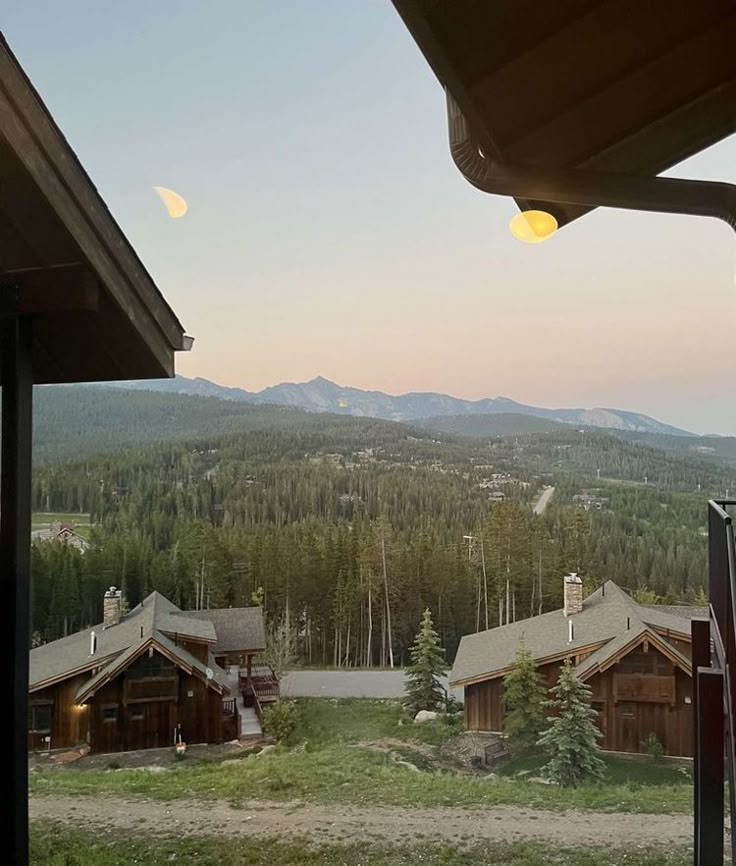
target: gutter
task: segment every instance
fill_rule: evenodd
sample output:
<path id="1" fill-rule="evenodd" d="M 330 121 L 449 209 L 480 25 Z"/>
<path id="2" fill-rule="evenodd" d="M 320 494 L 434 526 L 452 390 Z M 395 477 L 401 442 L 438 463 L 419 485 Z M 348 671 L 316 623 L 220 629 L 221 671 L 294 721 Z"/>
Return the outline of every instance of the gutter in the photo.
<path id="1" fill-rule="evenodd" d="M 544 203 L 575 205 L 591 208 L 601 206 L 636 210 L 712 217 L 724 221 L 736 232 L 736 185 L 724 182 L 633 175 L 576 168 L 548 168 L 507 164 L 491 157 L 484 152 L 465 117 L 450 92 L 446 90 L 450 151 L 456 166 L 468 182 L 483 192 Z"/>

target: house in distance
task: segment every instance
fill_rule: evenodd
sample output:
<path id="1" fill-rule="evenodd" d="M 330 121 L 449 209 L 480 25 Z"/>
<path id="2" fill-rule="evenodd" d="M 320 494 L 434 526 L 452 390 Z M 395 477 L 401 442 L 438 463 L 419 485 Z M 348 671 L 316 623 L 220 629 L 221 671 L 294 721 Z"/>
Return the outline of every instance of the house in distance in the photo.
<path id="1" fill-rule="evenodd" d="M 690 618 L 708 615 L 704 608 L 640 604 L 610 580 L 584 598 L 581 578 L 574 574 L 564 577 L 564 608 L 462 638 L 450 678 L 451 687 L 464 686 L 466 731 L 503 732 L 504 722 L 503 677 L 513 669 L 514 657 L 523 639 L 549 689 L 555 684 L 565 659 L 570 659 L 579 679 L 591 686 L 593 707 L 597 710 L 603 749 L 630 752 L 642 751 L 642 744 L 651 734 L 657 737 L 667 755 L 688 756 L 692 755 L 692 687 Z"/>
<path id="2" fill-rule="evenodd" d="M 127 613 L 121 592 L 112 586 L 105 594 L 102 623 L 30 650 L 29 750 L 68 748 L 86 744 L 93 752 L 115 752 L 173 745 L 179 738 L 188 743 L 219 743 L 250 733 L 258 733 L 261 703 L 278 697 L 278 689 L 270 669 L 252 667 L 253 657 L 265 650 L 263 615 L 260 607 L 183 611 L 156 591 Z"/>
<path id="3" fill-rule="evenodd" d="M 74 525 L 59 521 L 55 521 L 50 524 L 48 528 L 36 530 L 31 533 L 32 542 L 54 542 L 64 544 L 74 548 L 85 554 L 90 547 L 90 542 L 79 533 L 75 529 Z"/>

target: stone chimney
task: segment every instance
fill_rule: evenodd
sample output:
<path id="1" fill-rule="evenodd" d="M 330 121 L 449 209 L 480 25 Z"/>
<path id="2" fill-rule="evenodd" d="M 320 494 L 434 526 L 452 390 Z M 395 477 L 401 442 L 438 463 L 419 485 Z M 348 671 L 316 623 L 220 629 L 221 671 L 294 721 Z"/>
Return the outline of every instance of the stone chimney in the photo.
<path id="1" fill-rule="evenodd" d="M 103 619 L 103 627 L 106 629 L 116 625 L 120 622 L 122 614 L 122 591 L 118 590 L 112 585 L 104 596 Z"/>
<path id="2" fill-rule="evenodd" d="M 574 572 L 564 577 L 564 615 L 571 616 L 582 611 L 583 607 L 583 592 L 582 579 Z"/>

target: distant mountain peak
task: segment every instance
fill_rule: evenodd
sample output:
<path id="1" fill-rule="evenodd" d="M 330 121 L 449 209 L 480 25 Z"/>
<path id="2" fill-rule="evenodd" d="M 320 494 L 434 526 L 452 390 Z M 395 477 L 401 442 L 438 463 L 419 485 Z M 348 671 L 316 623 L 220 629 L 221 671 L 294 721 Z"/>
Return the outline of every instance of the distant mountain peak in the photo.
<path id="1" fill-rule="evenodd" d="M 192 379 L 177 375 L 175 379 L 120 383 L 121 387 L 218 397 L 225 400 L 274 404 L 300 408 L 312 412 L 328 412 L 396 421 L 416 421 L 429 418 L 466 415 L 488 415 L 512 412 L 572 425 L 646 433 L 656 433 L 680 436 L 693 434 L 637 412 L 604 407 L 551 409 L 526 405 L 504 396 L 472 401 L 432 392 L 414 392 L 393 396 L 380 391 L 372 391 L 339 385 L 321 375 L 302 383 L 286 382 L 265 388 L 258 392 L 251 392 L 238 388 L 222 386 L 200 377 Z"/>

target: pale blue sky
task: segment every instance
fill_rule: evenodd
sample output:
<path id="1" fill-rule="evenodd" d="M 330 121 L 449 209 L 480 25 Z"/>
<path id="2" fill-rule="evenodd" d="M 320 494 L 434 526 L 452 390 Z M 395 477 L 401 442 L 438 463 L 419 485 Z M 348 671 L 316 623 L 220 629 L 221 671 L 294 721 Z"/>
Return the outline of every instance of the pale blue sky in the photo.
<path id="1" fill-rule="evenodd" d="M 607 211 L 590 214 L 543 245 L 528 247 L 512 240 L 506 228 L 514 203 L 478 193 L 459 176 L 448 156 L 442 91 L 388 0 L 126 0 L 4 0 L 3 31 L 108 204 L 196 342 L 193 354 L 180 357 L 179 371 L 250 389 L 322 375 L 344 384 L 393 391 L 438 390 L 469 398 L 501 395 L 546 406 L 613 406 L 641 411 L 696 431 L 736 434 L 736 403 L 731 395 L 731 349 L 736 321 L 736 242 L 727 227 L 707 220 Z M 677 169 L 677 174 L 736 181 L 736 139 L 732 138 Z M 152 190 L 153 185 L 172 187 L 187 198 L 188 216 L 171 222 Z"/>

